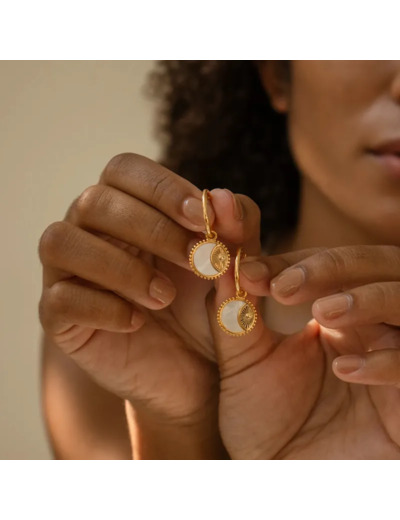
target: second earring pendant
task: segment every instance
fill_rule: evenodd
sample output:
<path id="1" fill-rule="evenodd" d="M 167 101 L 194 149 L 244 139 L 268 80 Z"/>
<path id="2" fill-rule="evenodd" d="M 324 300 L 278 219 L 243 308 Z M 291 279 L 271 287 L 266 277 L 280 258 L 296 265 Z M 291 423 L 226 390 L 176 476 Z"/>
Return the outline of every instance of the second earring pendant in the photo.
<path id="1" fill-rule="evenodd" d="M 196 244 L 191 250 L 189 258 L 190 265 L 195 274 L 202 278 L 210 280 L 218 278 L 226 272 L 230 263 L 230 256 L 228 248 L 221 242 L 217 240 L 217 233 L 211 229 L 208 215 L 207 206 L 210 199 L 210 194 L 208 190 L 204 190 L 202 198 L 203 214 L 206 231 L 205 230 L 206 238 Z"/>
<path id="2" fill-rule="evenodd" d="M 241 289 L 239 276 L 240 266 L 240 261 L 242 257 L 242 248 L 238 248 L 235 263 L 235 281 L 236 295 L 224 301 L 218 309 L 217 318 L 219 325 L 224 332 L 232 336 L 242 336 L 250 332 L 255 327 L 257 320 L 257 312 L 255 307 L 250 301 L 246 299 L 247 292 Z"/>

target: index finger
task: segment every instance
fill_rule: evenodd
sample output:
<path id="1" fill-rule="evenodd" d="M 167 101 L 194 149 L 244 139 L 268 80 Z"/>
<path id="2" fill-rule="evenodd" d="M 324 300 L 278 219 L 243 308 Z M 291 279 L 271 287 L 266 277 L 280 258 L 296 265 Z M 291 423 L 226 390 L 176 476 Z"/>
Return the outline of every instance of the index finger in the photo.
<path id="1" fill-rule="evenodd" d="M 327 249 L 324 247 L 319 247 L 271 255 L 253 256 L 249 256 L 242 260 L 240 267 L 241 282 L 245 290 L 251 294 L 257 296 L 266 296 L 270 295 L 270 282 L 282 272 L 287 270 L 303 260 Z"/>
<path id="2" fill-rule="evenodd" d="M 259 296 L 271 295 L 278 300 L 290 305 L 300 303 L 343 290 L 378 281 L 392 281 L 399 280 L 400 274 L 400 248 L 389 245 L 358 245 L 354 246 L 343 246 L 334 248 L 320 247 L 288 252 L 275 255 L 256 257 L 248 257 L 241 262 L 241 270 L 243 287 L 251 294 Z"/>
<path id="3" fill-rule="evenodd" d="M 400 279 L 400 248 L 386 245 L 357 245 L 355 246 L 345 246 L 327 249 L 302 260 L 280 273 L 278 277 L 271 281 L 270 290 L 273 297 L 288 304 L 295 304 L 300 303 L 375 282 L 395 281 Z"/>
<path id="4" fill-rule="evenodd" d="M 163 166 L 146 157 L 133 153 L 123 153 L 113 157 L 108 163 L 100 176 L 99 184 L 106 184 L 137 198 L 160 211 L 187 229 L 194 231 L 202 231 L 204 227 L 204 221 L 202 215 L 202 191 L 190 182 Z M 211 224 L 214 220 L 215 216 L 211 204 L 208 209 Z"/>

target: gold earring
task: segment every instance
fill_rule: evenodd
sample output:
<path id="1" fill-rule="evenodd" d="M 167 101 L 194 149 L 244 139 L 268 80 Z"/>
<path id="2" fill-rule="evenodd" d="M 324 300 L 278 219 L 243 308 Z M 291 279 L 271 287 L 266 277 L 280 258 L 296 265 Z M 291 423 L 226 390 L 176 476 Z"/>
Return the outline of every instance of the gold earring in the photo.
<path id="1" fill-rule="evenodd" d="M 235 281 L 236 293 L 235 297 L 230 298 L 226 300 L 220 305 L 217 316 L 218 323 L 224 332 L 233 336 L 241 336 L 246 334 L 254 328 L 257 320 L 257 312 L 255 307 L 250 301 L 246 300 L 247 292 L 240 288 L 239 272 L 241 255 L 242 255 L 242 248 L 239 248 L 235 260 Z"/>
<path id="2" fill-rule="evenodd" d="M 207 211 L 207 201 L 211 198 L 209 191 L 205 189 L 202 196 L 203 214 L 206 230 L 205 232 L 206 238 L 195 245 L 190 252 L 189 259 L 190 265 L 195 274 L 202 278 L 210 280 L 217 278 L 224 274 L 228 269 L 230 262 L 230 256 L 229 251 L 224 244 L 217 240 L 217 233 L 211 229 Z"/>

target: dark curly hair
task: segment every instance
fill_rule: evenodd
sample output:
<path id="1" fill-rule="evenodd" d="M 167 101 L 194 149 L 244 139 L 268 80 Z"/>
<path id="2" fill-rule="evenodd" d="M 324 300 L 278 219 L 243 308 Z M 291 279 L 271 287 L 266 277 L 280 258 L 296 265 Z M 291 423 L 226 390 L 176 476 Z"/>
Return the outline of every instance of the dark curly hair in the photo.
<path id="1" fill-rule="evenodd" d="M 219 187 L 250 196 L 260 207 L 262 215 L 262 238 L 264 245 L 273 244 L 277 236 L 293 228 L 297 222 L 300 176 L 292 157 L 287 140 L 286 116 L 278 113 L 271 107 L 268 97 L 261 83 L 255 62 L 250 61 L 158 61 L 150 76 L 147 90 L 151 96 L 157 98 L 160 102 L 157 120 L 157 134 L 164 145 L 160 163 L 191 181 L 201 189 Z M 283 62 L 287 72 L 290 78 L 290 62 Z"/>

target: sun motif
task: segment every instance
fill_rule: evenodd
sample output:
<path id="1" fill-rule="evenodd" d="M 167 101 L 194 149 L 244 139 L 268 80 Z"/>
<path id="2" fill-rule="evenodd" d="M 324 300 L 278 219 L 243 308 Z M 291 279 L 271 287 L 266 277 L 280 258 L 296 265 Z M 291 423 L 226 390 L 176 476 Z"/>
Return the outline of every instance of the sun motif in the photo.
<path id="1" fill-rule="evenodd" d="M 245 331 L 250 330 L 254 322 L 255 316 L 255 314 L 252 308 L 246 303 L 240 310 L 239 312 L 238 321 L 240 325 Z"/>
<path id="2" fill-rule="evenodd" d="M 212 251 L 210 260 L 213 267 L 219 272 L 225 271 L 229 257 L 224 249 L 221 245 L 217 244 Z"/>

